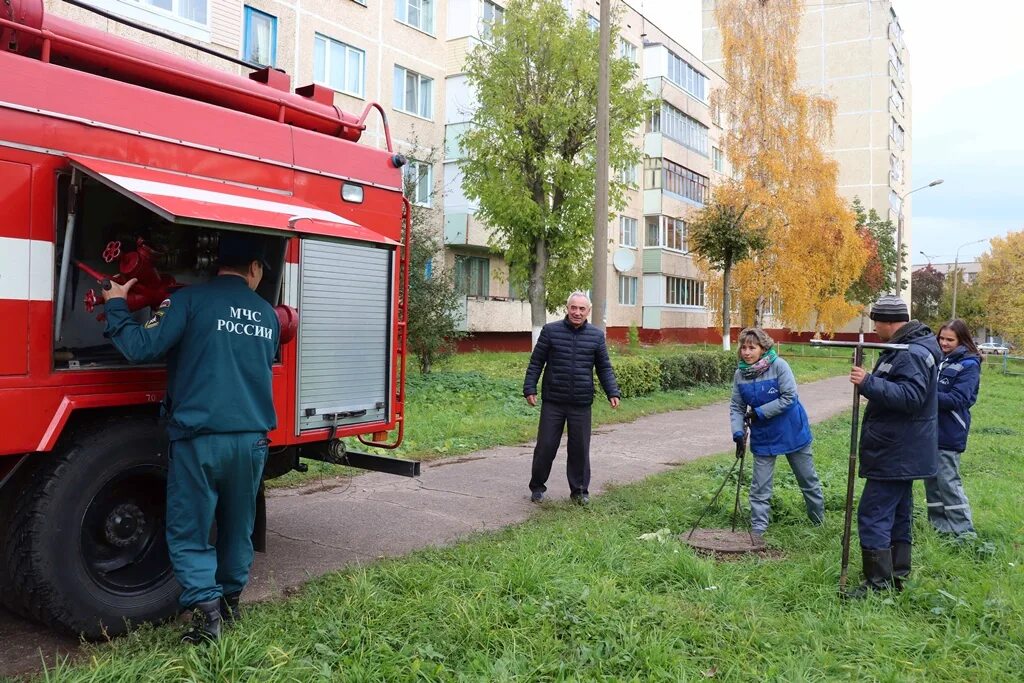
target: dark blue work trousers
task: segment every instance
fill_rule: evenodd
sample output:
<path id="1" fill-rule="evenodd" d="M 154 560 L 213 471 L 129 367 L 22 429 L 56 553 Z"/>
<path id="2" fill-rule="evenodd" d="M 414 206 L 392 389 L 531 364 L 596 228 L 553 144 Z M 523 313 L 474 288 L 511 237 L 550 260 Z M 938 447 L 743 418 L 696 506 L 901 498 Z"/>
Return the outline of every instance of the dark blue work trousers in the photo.
<path id="1" fill-rule="evenodd" d="M 542 401 L 538 429 L 537 443 L 534 451 L 531 480 L 529 486 L 532 492 L 546 492 L 546 485 L 566 424 L 568 427 L 568 443 L 567 478 L 572 496 L 589 495 L 588 489 L 591 475 L 589 454 L 591 433 L 591 405 L 580 405 L 547 401 Z"/>
<path id="2" fill-rule="evenodd" d="M 913 480 L 886 480 L 868 479 L 865 484 L 858 508 L 858 530 L 862 548 L 876 550 L 889 549 L 895 542 L 911 543 L 911 515 L 913 506 L 912 491 Z"/>
<path id="3" fill-rule="evenodd" d="M 227 595 L 241 592 L 248 580 L 253 558 L 252 536 L 256 509 L 256 500 L 269 445 L 264 433 L 231 433 L 226 434 L 205 434 L 189 439 L 172 441 L 167 486 L 167 521 L 166 534 L 170 556 L 175 575 L 183 590 L 178 602 L 186 608 Z M 211 543 L 211 531 L 216 521 L 216 544 Z"/>

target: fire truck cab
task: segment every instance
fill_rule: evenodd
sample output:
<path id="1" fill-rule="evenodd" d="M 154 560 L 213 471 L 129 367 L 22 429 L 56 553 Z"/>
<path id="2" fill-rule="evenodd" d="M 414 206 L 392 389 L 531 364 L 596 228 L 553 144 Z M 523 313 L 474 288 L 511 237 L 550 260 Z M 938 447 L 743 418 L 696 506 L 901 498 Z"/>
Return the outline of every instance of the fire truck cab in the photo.
<path id="1" fill-rule="evenodd" d="M 304 458 L 415 476 L 419 463 L 346 450 L 344 436 L 377 447 L 394 448 L 402 441 L 409 213 L 402 191 L 402 156 L 393 153 L 385 119 L 386 150 L 358 144 L 368 115 L 384 110 L 371 103 L 359 119 L 334 107 L 332 92 L 315 84 L 291 92 L 288 76 L 268 68 L 246 78 L 204 66 L 44 13 L 42 0 L 11 0 L 0 5 L 0 376 L 0 602 L 23 615 L 93 638 L 119 634 L 132 625 L 173 616 L 179 590 L 170 567 L 164 535 L 167 442 L 159 419 L 165 384 L 164 364 L 129 365 L 104 336 L 102 298 L 96 295 L 103 279 L 139 279 L 127 302 L 141 323 L 174 291 L 214 276 L 218 239 L 226 230 L 262 234 L 273 266 L 257 292 L 277 309 L 283 335 L 272 374 L 277 417 L 265 479 L 302 467 Z M 258 514 L 255 541 L 260 548 L 266 516 Z"/>

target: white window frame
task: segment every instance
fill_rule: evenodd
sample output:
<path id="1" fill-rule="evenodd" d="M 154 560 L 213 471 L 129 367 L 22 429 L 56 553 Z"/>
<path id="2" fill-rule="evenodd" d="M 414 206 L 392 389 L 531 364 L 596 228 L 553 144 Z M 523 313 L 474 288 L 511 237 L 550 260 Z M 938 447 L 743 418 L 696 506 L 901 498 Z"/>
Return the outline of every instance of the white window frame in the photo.
<path id="1" fill-rule="evenodd" d="M 433 114 L 433 85 L 434 79 L 402 66 L 395 64 L 394 71 L 393 106 L 395 110 L 428 120 L 432 120 Z M 409 76 L 415 77 L 416 84 L 415 89 L 418 101 L 415 108 L 409 108 L 406 99 L 406 84 Z M 426 85 L 426 93 L 423 92 Z"/>
<path id="2" fill-rule="evenodd" d="M 619 274 L 618 277 L 618 304 L 626 306 L 636 306 L 638 298 L 638 277 Z"/>
<path id="3" fill-rule="evenodd" d="M 637 248 L 638 244 L 638 233 L 639 223 L 637 219 L 629 216 L 619 216 L 619 243 L 621 247 Z"/>
<path id="4" fill-rule="evenodd" d="M 172 0 L 172 7 L 171 11 L 137 0 L 88 0 L 90 5 L 125 18 L 141 22 L 202 42 L 210 42 L 212 37 L 210 28 L 211 0 L 206 0 L 206 22 L 197 22 L 175 13 L 174 8 L 179 6 L 180 0 Z"/>
<path id="5" fill-rule="evenodd" d="M 717 172 L 724 173 L 724 155 L 721 149 L 717 147 L 712 147 L 712 155 L 713 169 Z"/>
<path id="6" fill-rule="evenodd" d="M 491 0 L 481 0 L 480 19 L 480 29 L 479 31 L 481 39 L 490 42 L 493 36 L 493 27 L 504 23 L 504 8 Z M 487 18 L 489 12 L 491 17 Z"/>
<path id="7" fill-rule="evenodd" d="M 686 60 L 672 52 L 668 50 L 668 65 L 667 76 L 668 80 L 678 86 L 697 100 L 704 103 L 708 102 L 709 79 L 701 72 L 695 68 Z"/>
<path id="8" fill-rule="evenodd" d="M 361 98 L 365 97 L 366 57 L 365 51 L 317 32 L 314 37 L 314 82 L 348 95 Z M 341 88 L 336 87 L 331 82 L 334 70 L 339 68 L 330 58 L 332 45 L 340 46 L 344 52 L 344 57 L 340 66 L 341 72 Z M 358 58 L 358 91 L 352 90 L 348 88 L 350 78 L 348 70 L 352 56 Z M 317 44 L 323 42 L 324 59 L 323 74 L 321 78 L 317 77 L 316 57 L 317 53 Z"/>
<path id="9" fill-rule="evenodd" d="M 638 64 L 638 47 L 620 36 L 619 43 L 619 57 L 626 59 L 634 64 Z"/>
<path id="10" fill-rule="evenodd" d="M 403 186 L 410 191 L 409 201 L 415 205 L 429 208 L 432 207 L 433 191 L 433 166 L 426 162 L 410 160 L 403 169 Z"/>
<path id="11" fill-rule="evenodd" d="M 683 112 L 666 101 L 662 101 L 661 106 L 653 111 L 649 119 L 649 128 L 651 132 L 659 133 L 706 157 L 709 155 L 709 129 L 697 120 Z"/>
<path id="12" fill-rule="evenodd" d="M 662 215 L 647 215 L 645 219 L 645 246 L 664 249 L 672 252 L 684 254 L 688 254 L 688 227 L 684 219 Z M 655 233 L 656 240 L 652 240 L 652 233 Z"/>
<path id="13" fill-rule="evenodd" d="M 395 20 L 429 35 L 435 36 L 435 0 L 395 0 Z M 414 10 L 418 19 L 410 19 L 411 10 Z"/>
<path id="14" fill-rule="evenodd" d="M 630 164 L 620 170 L 619 175 L 620 182 L 631 187 L 637 187 L 639 180 L 638 172 L 636 164 Z"/>
<path id="15" fill-rule="evenodd" d="M 687 278 L 671 276 L 665 276 L 665 305 L 670 306 L 697 308 L 706 308 L 706 287 L 703 281 Z"/>

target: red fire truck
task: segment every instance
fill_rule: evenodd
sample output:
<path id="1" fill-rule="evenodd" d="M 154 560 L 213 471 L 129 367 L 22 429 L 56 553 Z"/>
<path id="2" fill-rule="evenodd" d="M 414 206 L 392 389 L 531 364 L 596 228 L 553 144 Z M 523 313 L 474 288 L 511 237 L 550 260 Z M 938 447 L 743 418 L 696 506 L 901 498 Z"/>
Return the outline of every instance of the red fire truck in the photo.
<path id="1" fill-rule="evenodd" d="M 120 633 L 133 624 L 172 616 L 179 590 L 169 565 L 164 534 L 166 443 L 158 418 L 166 380 L 163 365 L 130 366 L 105 339 L 97 280 L 140 278 L 129 304 L 141 321 L 169 292 L 211 278 L 218 238 L 226 230 L 264 234 L 274 266 L 257 292 L 278 308 L 283 341 L 273 371 L 277 425 L 264 478 L 304 469 L 303 458 L 415 476 L 419 463 L 346 450 L 344 436 L 376 447 L 396 447 L 402 439 L 404 390 L 409 207 L 402 194 L 402 157 L 393 151 L 382 107 L 371 103 L 359 118 L 337 109 L 331 91 L 314 84 L 290 91 L 289 77 L 273 69 L 254 70 L 246 79 L 44 13 L 43 0 L 1 0 L 0 5 L 0 545 L 0 601 L 17 612 L 92 638 Z M 357 144 L 374 110 L 382 118 L 387 150 Z M 266 513 L 257 515 L 256 546 L 261 550 Z"/>

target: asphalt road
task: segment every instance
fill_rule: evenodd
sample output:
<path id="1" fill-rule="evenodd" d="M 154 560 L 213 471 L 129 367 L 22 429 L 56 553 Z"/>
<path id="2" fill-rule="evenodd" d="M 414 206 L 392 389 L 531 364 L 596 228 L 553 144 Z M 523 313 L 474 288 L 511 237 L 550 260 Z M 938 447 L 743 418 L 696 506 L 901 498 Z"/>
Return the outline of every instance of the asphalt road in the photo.
<path id="1" fill-rule="evenodd" d="M 399 556 L 421 548 L 447 545 L 476 532 L 496 529 L 528 519 L 536 508 L 529 502 L 528 483 L 533 443 L 476 452 L 462 457 L 425 464 L 420 478 L 410 479 L 375 473 L 347 479 L 329 479 L 297 489 L 271 491 L 268 497 L 268 553 L 258 554 L 245 601 L 273 599 L 317 576 L 355 564 L 371 562 L 379 558 Z M 726 402 L 700 408 L 654 415 L 629 423 L 596 428 L 592 441 L 592 495 L 599 494 L 607 485 L 634 482 L 693 459 L 732 450 Z M 26 621 L 0 608 L 0 677 L 36 672 L 57 656 L 75 656 L 79 641 Z M 820 422 L 849 408 L 852 394 L 846 376 L 800 385 L 799 393 L 812 422 Z M 549 499 L 567 498 L 569 493 L 562 469 L 564 462 L 564 445 L 552 471 L 548 494 Z"/>

